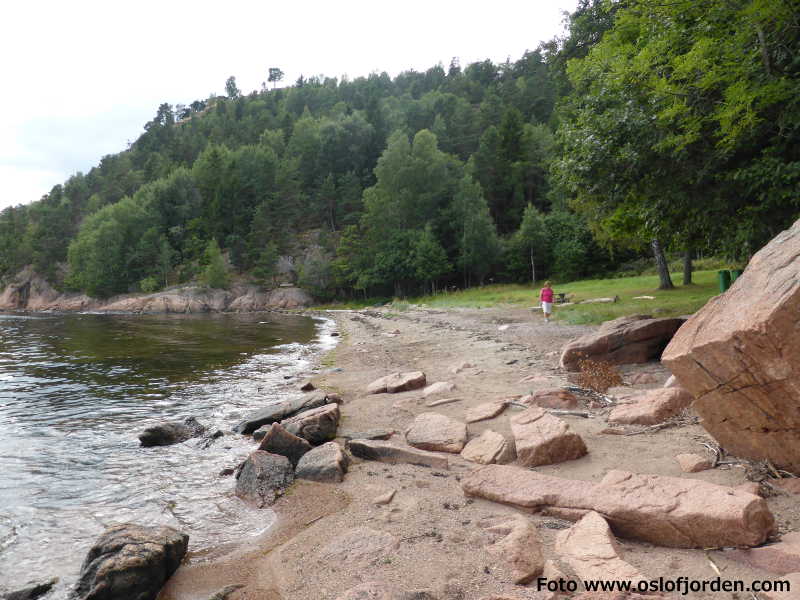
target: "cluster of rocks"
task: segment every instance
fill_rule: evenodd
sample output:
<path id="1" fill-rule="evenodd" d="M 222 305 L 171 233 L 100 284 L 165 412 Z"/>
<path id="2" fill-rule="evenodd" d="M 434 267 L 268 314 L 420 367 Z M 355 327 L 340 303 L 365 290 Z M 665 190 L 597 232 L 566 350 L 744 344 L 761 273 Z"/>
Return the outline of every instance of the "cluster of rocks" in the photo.
<path id="1" fill-rule="evenodd" d="M 260 507 L 271 505 L 281 496 L 296 478 L 322 482 L 342 482 L 350 461 L 339 444 L 333 441 L 336 437 L 340 416 L 339 404 L 341 400 L 337 395 L 315 391 L 296 399 L 285 400 L 258 411 L 236 426 L 235 430 L 244 434 L 251 433 L 259 445 L 236 470 L 236 495 Z M 313 386 L 304 385 L 307 390 L 314 390 Z"/>

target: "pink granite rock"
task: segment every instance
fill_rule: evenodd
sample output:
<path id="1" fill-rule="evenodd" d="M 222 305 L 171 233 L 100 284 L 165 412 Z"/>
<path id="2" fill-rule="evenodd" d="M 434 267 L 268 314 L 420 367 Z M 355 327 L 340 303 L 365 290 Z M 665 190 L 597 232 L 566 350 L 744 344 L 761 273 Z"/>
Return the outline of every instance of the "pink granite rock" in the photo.
<path id="1" fill-rule="evenodd" d="M 505 399 L 497 400 L 480 404 L 468 410 L 466 414 L 466 422 L 471 423 L 494 418 L 503 412 L 507 406 L 509 401 Z"/>
<path id="2" fill-rule="evenodd" d="M 616 406 L 609 415 L 608 422 L 612 423 L 627 424 L 652 425 L 660 423 L 667 419 L 677 415 L 692 403 L 692 396 L 681 388 L 657 388 L 627 399 L 627 403 Z"/>
<path id="3" fill-rule="evenodd" d="M 424 450 L 457 453 L 461 452 L 467 442 L 467 430 L 465 424 L 440 414 L 431 412 L 419 414 L 406 432 L 406 441 L 412 446 Z"/>
<path id="4" fill-rule="evenodd" d="M 571 431 L 569 425 L 561 419 L 549 414 L 543 408 L 533 407 L 511 418 L 511 427 L 515 440 L 515 445 L 519 464 L 528 467 L 557 463 L 582 457 L 588 452 L 580 435 Z"/>
<path id="5" fill-rule="evenodd" d="M 461 456 L 467 460 L 481 464 L 505 464 L 513 461 L 516 456 L 514 447 L 503 435 L 491 430 L 485 430 L 480 436 L 469 441 L 461 452 Z"/>
<path id="6" fill-rule="evenodd" d="M 675 456 L 676 461 L 678 462 L 683 472 L 688 473 L 693 473 L 703 471 L 711 468 L 712 464 L 708 458 L 697 454 L 692 454 L 680 454 Z"/>
<path id="7" fill-rule="evenodd" d="M 398 373 L 391 374 L 374 381 L 367 387 L 367 394 L 388 393 L 396 393 L 404 391 L 408 391 L 425 387 L 426 383 L 426 377 L 424 373 L 417 371 L 418 372 Z"/>

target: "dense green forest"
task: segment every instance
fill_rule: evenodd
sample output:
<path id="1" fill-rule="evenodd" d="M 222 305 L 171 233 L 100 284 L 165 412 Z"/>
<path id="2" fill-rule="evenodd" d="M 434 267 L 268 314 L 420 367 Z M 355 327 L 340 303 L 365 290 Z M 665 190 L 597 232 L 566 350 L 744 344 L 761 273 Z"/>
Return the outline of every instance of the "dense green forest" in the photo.
<path id="1" fill-rule="evenodd" d="M 424 72 L 377 73 L 351 80 L 301 76 L 293 85 L 277 88 L 284 74 L 277 67 L 266 69 L 263 89 L 243 95 L 232 76 L 225 84 L 226 95 L 174 106 L 164 102 L 129 149 L 106 157 L 87 173 L 77 173 L 33 204 L 9 208 L 0 213 L 0 279 L 7 279 L 28 264 L 64 289 L 82 290 L 99 297 L 130 291 L 150 291 L 198 278 L 213 286 L 224 286 L 236 272 L 263 283 L 271 282 L 279 256 L 293 252 L 300 238 L 315 235 L 299 260 L 300 283 L 322 298 L 415 293 L 447 285 L 466 286 L 492 281 L 529 281 L 546 277 L 572 279 L 611 271 L 622 261 L 652 253 L 663 267 L 663 249 L 690 259 L 699 253 L 743 260 L 800 215 L 800 52 L 800 7 L 792 0 L 583 0 L 566 21 L 565 33 L 512 62 L 436 65 Z"/>

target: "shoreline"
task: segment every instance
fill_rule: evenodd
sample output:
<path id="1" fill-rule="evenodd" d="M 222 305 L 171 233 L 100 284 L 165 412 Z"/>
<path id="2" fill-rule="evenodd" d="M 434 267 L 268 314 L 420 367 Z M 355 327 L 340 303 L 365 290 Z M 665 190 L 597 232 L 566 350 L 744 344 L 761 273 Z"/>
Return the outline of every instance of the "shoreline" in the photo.
<path id="1" fill-rule="evenodd" d="M 424 591 L 437 600 L 481 600 L 495 597 L 545 599 L 533 587 L 510 584 L 507 568 L 489 550 L 493 540 L 486 524 L 521 514 L 512 507 L 465 496 L 458 481 L 477 466 L 454 454 L 445 455 L 451 463 L 447 471 L 406 464 L 391 464 L 353 459 L 342 484 L 328 484 L 299 481 L 272 508 L 277 516 L 275 528 L 229 555 L 181 567 L 164 587 L 159 600 L 202 600 L 230 585 L 245 586 L 229 595 L 230 600 L 255 599 L 284 600 L 334 600 L 361 583 L 376 581 L 411 592 Z M 596 327 L 544 323 L 527 309 L 507 307 L 485 309 L 413 309 L 397 313 L 386 307 L 329 313 L 341 335 L 339 344 L 320 361 L 330 367 L 312 378 L 315 387 L 342 395 L 342 416 L 336 441 L 344 446 L 343 433 L 379 428 L 395 430 L 398 440 L 417 414 L 434 411 L 463 422 L 465 410 L 491 400 L 569 384 L 569 377 L 557 364 L 564 343 Z M 688 422 L 679 426 L 632 437 L 604 434 L 605 418 L 566 417 L 567 423 L 585 439 L 590 454 L 580 459 L 536 468 L 537 472 L 575 480 L 596 481 L 611 469 L 697 479 L 732 487 L 746 482 L 744 469 L 725 467 L 692 474 L 682 474 L 673 456 L 699 450 L 701 441 L 711 439 L 698 424 Z M 651 578 L 677 573 L 695 580 L 714 577 L 704 551 L 660 547 L 630 539 L 619 539 L 623 558 Z M 393 371 L 425 371 L 428 384 L 442 380 L 455 383 L 455 391 L 425 399 L 420 390 L 391 394 L 366 394 L 367 384 Z M 626 382 L 643 373 L 658 383 L 628 385 L 617 392 L 635 392 L 661 386 L 669 374 L 658 362 L 619 367 Z M 572 524 L 554 516 L 532 515 L 546 557 L 556 559 L 555 535 Z M 767 579 L 766 573 L 745 566 L 714 550 L 712 557 L 727 579 Z M 800 515 L 788 496 L 768 499 L 782 529 L 800 528 Z M 510 406 L 503 415 L 468 425 L 470 439 L 490 428 L 510 438 L 509 418 L 520 411 Z M 427 402 L 449 396 L 460 399 L 432 408 Z M 706 600 L 734 599 L 731 595 L 710 594 L 693 596 Z M 388 504 L 377 504 L 378 498 L 393 490 L 395 494 Z M 455 372 L 464 361 L 474 366 Z"/>

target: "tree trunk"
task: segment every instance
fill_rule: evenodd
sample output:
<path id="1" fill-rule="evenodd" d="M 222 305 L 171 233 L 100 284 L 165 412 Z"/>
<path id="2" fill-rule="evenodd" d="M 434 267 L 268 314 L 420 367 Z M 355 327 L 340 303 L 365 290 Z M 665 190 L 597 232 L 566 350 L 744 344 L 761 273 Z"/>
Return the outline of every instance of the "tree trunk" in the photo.
<path id="1" fill-rule="evenodd" d="M 535 284 L 536 282 L 535 268 L 534 259 L 533 248 L 531 245 L 530 252 L 530 258 L 532 274 L 532 283 Z"/>
<path id="2" fill-rule="evenodd" d="M 659 289 L 662 290 L 674 289 L 669 272 L 667 261 L 660 243 L 658 239 L 651 240 L 651 246 L 654 256 L 660 281 Z"/>
<path id="3" fill-rule="evenodd" d="M 687 247 L 684 253 L 683 260 L 683 285 L 692 285 L 692 251 L 691 247 Z"/>

